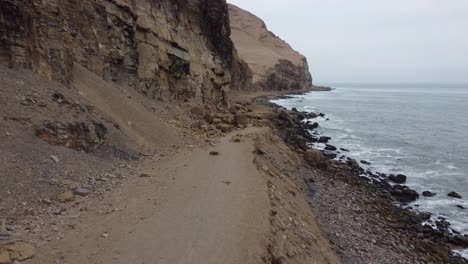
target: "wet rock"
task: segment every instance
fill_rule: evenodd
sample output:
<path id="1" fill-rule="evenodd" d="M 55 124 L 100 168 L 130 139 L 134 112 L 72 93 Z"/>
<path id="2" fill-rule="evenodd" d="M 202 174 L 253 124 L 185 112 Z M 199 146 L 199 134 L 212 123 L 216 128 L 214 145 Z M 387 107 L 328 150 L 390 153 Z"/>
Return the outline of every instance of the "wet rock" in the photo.
<path id="1" fill-rule="evenodd" d="M 305 124 L 305 128 L 309 130 L 313 130 L 317 128 L 318 128 L 319 124 L 315 122 L 316 123 L 311 123 L 309 122 Z"/>
<path id="2" fill-rule="evenodd" d="M 432 215 L 431 213 L 427 212 L 420 212 L 419 215 L 421 219 L 421 220 L 426 221 L 430 219 Z"/>
<path id="3" fill-rule="evenodd" d="M 349 152 L 349 150 L 344 148 L 340 148 L 340 150 L 345 152 Z"/>
<path id="4" fill-rule="evenodd" d="M 391 195 L 398 201 L 404 203 L 409 203 L 414 201 L 419 198 L 419 194 L 414 190 L 413 190 L 406 186 L 400 185 L 396 185 L 391 192 Z"/>
<path id="5" fill-rule="evenodd" d="M 456 192 L 451 192 L 446 195 L 449 197 L 455 198 L 459 199 L 462 199 L 462 196 Z"/>
<path id="6" fill-rule="evenodd" d="M 430 191 L 425 191 L 421 194 L 425 197 L 433 197 L 437 194 Z"/>
<path id="7" fill-rule="evenodd" d="M 72 191 L 68 191 L 63 193 L 58 196 L 58 200 L 63 203 L 69 202 L 73 202 L 75 200 L 75 196 Z"/>
<path id="8" fill-rule="evenodd" d="M 325 150 L 324 152 L 323 150 L 323 155 L 330 159 L 334 159 L 337 158 L 338 155 L 334 152 Z"/>
<path id="9" fill-rule="evenodd" d="M 347 162 L 348 165 L 354 170 L 359 170 L 360 168 L 359 163 L 354 159 L 349 159 Z"/>
<path id="10" fill-rule="evenodd" d="M 360 161 L 360 162 L 365 165 L 371 165 L 371 163 L 367 161 L 363 160 Z"/>
<path id="11" fill-rule="evenodd" d="M 465 247 L 468 247 L 468 236 L 464 235 L 457 235 L 453 237 L 453 240 L 457 245 Z"/>
<path id="12" fill-rule="evenodd" d="M 327 169 L 328 166 L 326 158 L 323 155 L 319 150 L 311 149 L 309 149 L 304 152 L 304 158 L 311 166 L 316 167 L 322 169 Z"/>
<path id="13" fill-rule="evenodd" d="M 389 181 L 399 184 L 405 183 L 407 179 L 407 176 L 406 176 L 402 174 L 397 174 L 399 175 L 394 176 L 396 175 L 390 175 L 388 178 Z"/>
<path id="14" fill-rule="evenodd" d="M 328 143 L 329 140 L 331 140 L 331 137 L 323 136 L 319 138 L 318 141 L 320 143 Z"/>
<path id="15" fill-rule="evenodd" d="M 456 205 L 459 209 L 465 210 L 468 208 L 466 208 L 462 205 Z"/>
<path id="16" fill-rule="evenodd" d="M 328 145 L 328 143 L 325 148 L 325 150 L 334 151 L 338 150 L 337 149 L 335 146 L 331 145 Z"/>

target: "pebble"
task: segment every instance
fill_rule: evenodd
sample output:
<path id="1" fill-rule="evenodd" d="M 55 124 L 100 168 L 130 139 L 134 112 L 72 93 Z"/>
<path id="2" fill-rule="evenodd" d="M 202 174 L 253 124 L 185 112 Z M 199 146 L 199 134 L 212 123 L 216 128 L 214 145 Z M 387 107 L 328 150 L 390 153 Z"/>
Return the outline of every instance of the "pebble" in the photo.
<path id="1" fill-rule="evenodd" d="M 53 155 L 50 155 L 50 156 L 55 163 L 61 162 L 60 161 L 60 160 L 57 156 Z"/>

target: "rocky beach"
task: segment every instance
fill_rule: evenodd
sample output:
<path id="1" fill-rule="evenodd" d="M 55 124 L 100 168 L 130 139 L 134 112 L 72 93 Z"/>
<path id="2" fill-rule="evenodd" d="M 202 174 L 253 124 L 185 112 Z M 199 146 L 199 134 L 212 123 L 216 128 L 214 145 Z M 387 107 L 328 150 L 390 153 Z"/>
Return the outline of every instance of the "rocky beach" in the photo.
<path id="1" fill-rule="evenodd" d="M 443 216 L 431 221 L 431 213 L 419 211 L 407 204 L 416 201 L 420 196 L 430 196 L 431 192 L 427 191 L 420 194 L 404 185 L 407 177 L 401 174 L 389 175 L 364 169 L 361 165 L 369 165 L 368 161 L 356 161 L 346 156 L 347 150 L 326 144 L 331 138 L 313 131 L 320 125 L 314 121 L 318 117 L 327 118 L 324 113 L 299 112 L 295 108 L 288 110 L 268 102 L 289 97 L 287 96 L 261 98 L 259 101 L 277 108 L 280 117 L 276 124 L 282 136 L 287 143 L 303 154 L 305 159 L 310 156 L 310 163 L 321 170 L 314 175 L 310 173 L 303 173 L 303 180 L 318 216 L 333 244 L 345 263 L 467 263 L 467 260 L 452 252 L 453 249 L 462 249 L 467 247 L 467 237 L 450 228 L 450 224 Z M 310 150 L 310 145 L 319 142 L 327 145 L 323 150 Z M 449 196 L 457 196 L 457 192 L 450 192 Z M 375 256 L 380 256 L 377 262 Z"/>
<path id="2" fill-rule="evenodd" d="M 55 1 L 0 0 L 0 264 L 45 263 L 79 264 L 84 263 L 235 264 L 239 263 L 292 264 L 314 263 L 341 264 L 430 263 L 464 264 L 468 261 L 454 254 L 452 250 L 467 248 L 467 236 L 455 233 L 447 219 L 432 217 L 407 205 L 419 197 L 435 195 L 430 192 L 420 193 L 407 186 L 408 177 L 402 174 L 386 174 L 367 169 L 369 161 L 352 159 L 328 134 L 319 134 L 319 119 L 328 119 L 328 114 L 285 109 L 269 101 L 312 91 L 329 91 L 333 88 L 314 85 L 307 58 L 269 30 L 263 19 L 224 0 L 151 1 L 113 0 Z M 314 148 L 314 143 L 322 144 L 324 149 Z M 452 198 L 461 196 L 453 191 Z"/>

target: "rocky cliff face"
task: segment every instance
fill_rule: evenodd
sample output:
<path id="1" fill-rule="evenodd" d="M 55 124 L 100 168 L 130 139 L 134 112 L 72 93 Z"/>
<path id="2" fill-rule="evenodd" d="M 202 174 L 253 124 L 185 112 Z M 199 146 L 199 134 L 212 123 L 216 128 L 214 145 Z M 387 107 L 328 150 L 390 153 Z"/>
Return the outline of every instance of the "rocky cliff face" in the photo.
<path id="1" fill-rule="evenodd" d="M 312 86 L 312 78 L 308 66 L 306 58 L 296 51 L 292 49 L 290 45 L 276 36 L 268 30 L 264 22 L 259 18 L 252 14 L 233 5 L 229 5 L 230 22 L 232 33 L 232 38 L 240 58 L 246 62 L 253 72 L 253 80 L 254 88 L 265 90 L 298 90 Z"/>
<path id="2" fill-rule="evenodd" d="M 75 62 L 104 79 L 115 82 L 123 86 L 129 86 L 155 99 L 168 100 L 181 100 L 196 98 L 204 102 L 217 102 L 226 100 L 228 90 L 233 86 L 244 85 L 249 73 L 245 66 L 237 60 L 237 56 L 231 40 L 228 12 L 225 0 L 204 1 L 199 0 L 33 0 L 0 0 L 0 64 L 15 68 L 28 68 L 48 79 L 68 84 L 72 77 L 72 68 Z"/>

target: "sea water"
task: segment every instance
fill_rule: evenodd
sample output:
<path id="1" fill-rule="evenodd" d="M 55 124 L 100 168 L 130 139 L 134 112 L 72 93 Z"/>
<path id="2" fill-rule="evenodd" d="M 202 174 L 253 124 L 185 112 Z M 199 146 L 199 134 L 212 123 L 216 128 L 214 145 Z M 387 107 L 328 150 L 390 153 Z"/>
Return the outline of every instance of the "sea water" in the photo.
<path id="1" fill-rule="evenodd" d="M 321 112 L 326 116 L 317 120 L 320 134 L 333 137 L 329 144 L 351 151 L 341 153 L 359 161 L 364 160 L 371 162 L 370 166 L 362 165 L 375 171 L 391 174 L 404 174 L 408 176 L 407 185 L 420 193 L 427 190 L 438 194 L 434 198 L 421 197 L 411 205 L 419 210 L 433 213 L 433 218 L 444 217 L 452 224 L 451 228 L 463 234 L 468 234 L 468 210 L 459 209 L 457 204 L 468 208 L 468 85 L 354 85 L 334 85 L 335 90 L 324 92 L 312 92 L 302 95 L 295 95 L 291 98 L 272 101 L 289 109 L 295 107 L 300 111 Z M 446 196 L 451 191 L 457 191 L 464 199 L 456 199 Z M 468 251 L 460 252 L 468 258 Z"/>

